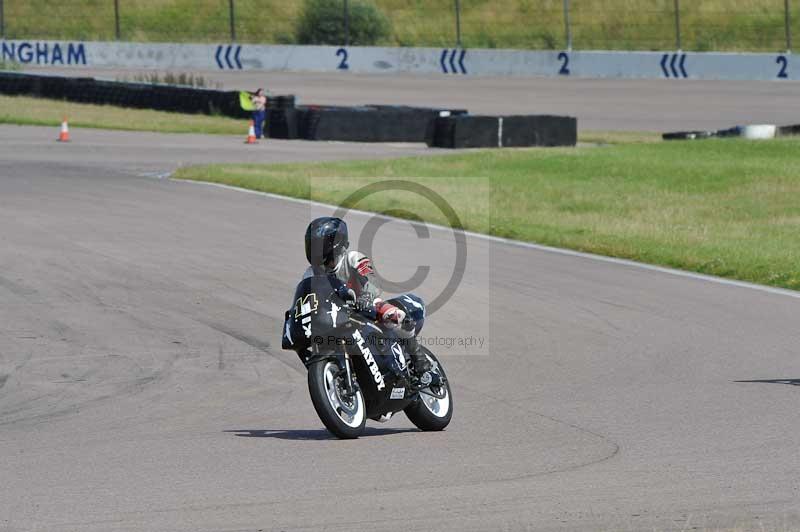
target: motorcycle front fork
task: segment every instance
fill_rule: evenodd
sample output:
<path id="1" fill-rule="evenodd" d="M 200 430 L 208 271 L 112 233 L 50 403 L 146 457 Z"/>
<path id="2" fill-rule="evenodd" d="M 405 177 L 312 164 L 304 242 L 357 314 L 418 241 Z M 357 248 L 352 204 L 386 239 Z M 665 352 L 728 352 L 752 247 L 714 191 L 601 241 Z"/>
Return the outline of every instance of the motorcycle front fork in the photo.
<path id="1" fill-rule="evenodd" d="M 353 383 L 350 356 L 345 349 L 344 356 L 344 362 L 346 374 L 347 393 L 351 396 L 355 393 L 355 389 Z"/>

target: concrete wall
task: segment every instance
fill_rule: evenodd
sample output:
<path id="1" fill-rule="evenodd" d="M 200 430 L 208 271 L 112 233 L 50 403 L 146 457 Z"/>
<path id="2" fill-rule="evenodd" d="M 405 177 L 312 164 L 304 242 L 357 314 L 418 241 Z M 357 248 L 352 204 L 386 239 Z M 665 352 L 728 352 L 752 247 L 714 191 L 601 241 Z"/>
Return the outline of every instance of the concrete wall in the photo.
<path id="1" fill-rule="evenodd" d="M 471 49 L 393 48 L 366 47 L 233 45 L 92 42 L 23 41 L 0 41 L 0 60 L 33 65 L 42 65 L 185 70 L 234 70 L 293 71 L 432 74 L 447 76 L 565 76 L 592 78 L 620 78 L 790 80 L 800 80 L 800 58 L 787 54 L 682 53 L 674 52 L 534 51 Z"/>

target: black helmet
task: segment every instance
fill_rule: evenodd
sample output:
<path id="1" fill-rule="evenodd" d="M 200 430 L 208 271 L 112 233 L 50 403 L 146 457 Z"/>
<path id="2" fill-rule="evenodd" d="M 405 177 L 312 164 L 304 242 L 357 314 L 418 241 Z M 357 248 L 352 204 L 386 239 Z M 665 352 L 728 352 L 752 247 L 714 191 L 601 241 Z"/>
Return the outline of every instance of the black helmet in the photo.
<path id="1" fill-rule="evenodd" d="M 310 264 L 314 267 L 323 267 L 327 270 L 332 270 L 338 265 L 341 258 L 346 252 L 349 245 L 347 225 L 342 219 L 331 217 L 322 217 L 314 220 L 309 224 L 305 236 L 305 244 L 306 256 Z"/>

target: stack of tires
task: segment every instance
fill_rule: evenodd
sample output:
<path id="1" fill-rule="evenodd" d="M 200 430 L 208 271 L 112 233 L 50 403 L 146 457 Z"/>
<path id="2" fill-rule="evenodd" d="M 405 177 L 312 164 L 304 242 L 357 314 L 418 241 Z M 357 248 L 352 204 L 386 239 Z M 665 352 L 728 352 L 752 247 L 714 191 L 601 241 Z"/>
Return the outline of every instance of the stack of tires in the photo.
<path id="1" fill-rule="evenodd" d="M 169 85 L 96 80 L 92 78 L 77 78 L 11 73 L 0 73 L 0 93 L 11 95 L 25 95 L 71 101 L 82 103 L 107 104 L 128 107 L 187 113 L 219 114 L 236 118 L 249 118 L 250 113 L 241 109 L 238 92 Z"/>
<path id="2" fill-rule="evenodd" d="M 267 135 L 271 138 L 288 139 L 294 139 L 298 138 L 298 119 L 297 110 L 295 107 L 295 96 L 273 96 L 268 99 Z"/>
<path id="3" fill-rule="evenodd" d="M 556 146 L 575 146 L 577 142 L 577 120 L 573 117 L 545 115 L 521 115 L 500 117 L 494 116 L 478 116 L 461 115 L 442 117 L 435 119 L 433 134 L 429 138 L 429 146 L 455 149 L 462 148 Z"/>

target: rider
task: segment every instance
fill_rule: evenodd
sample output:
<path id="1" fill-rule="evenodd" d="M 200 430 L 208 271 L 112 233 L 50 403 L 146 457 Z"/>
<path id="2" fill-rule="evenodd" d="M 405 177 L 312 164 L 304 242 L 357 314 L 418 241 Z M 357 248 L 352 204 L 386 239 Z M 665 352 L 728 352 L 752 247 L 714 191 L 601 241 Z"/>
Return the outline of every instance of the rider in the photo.
<path id="1" fill-rule="evenodd" d="M 322 217 L 314 220 L 309 224 L 305 236 L 305 251 L 310 266 L 303 275 L 304 279 L 317 274 L 333 274 L 356 294 L 356 307 L 360 310 L 374 310 L 379 323 L 388 329 L 401 331 L 406 315 L 404 310 L 381 299 L 381 291 L 375 282 L 375 277 L 371 261 L 368 257 L 357 251 L 348 251 L 349 243 L 347 224 L 339 218 L 329 217 Z M 421 381 L 429 381 L 431 365 L 426 356 L 421 353 L 415 335 L 411 334 L 404 342 L 414 368 Z"/>

